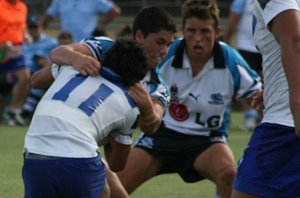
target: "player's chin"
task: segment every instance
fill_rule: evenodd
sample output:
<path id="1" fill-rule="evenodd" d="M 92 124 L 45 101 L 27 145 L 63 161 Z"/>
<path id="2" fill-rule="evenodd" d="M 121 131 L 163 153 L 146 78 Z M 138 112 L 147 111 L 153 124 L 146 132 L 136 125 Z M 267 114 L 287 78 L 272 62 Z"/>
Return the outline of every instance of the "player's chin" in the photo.
<path id="1" fill-rule="evenodd" d="M 160 62 L 160 58 L 159 60 L 157 59 L 152 59 L 152 60 L 148 62 L 148 68 L 151 69 L 152 69 L 159 65 Z"/>

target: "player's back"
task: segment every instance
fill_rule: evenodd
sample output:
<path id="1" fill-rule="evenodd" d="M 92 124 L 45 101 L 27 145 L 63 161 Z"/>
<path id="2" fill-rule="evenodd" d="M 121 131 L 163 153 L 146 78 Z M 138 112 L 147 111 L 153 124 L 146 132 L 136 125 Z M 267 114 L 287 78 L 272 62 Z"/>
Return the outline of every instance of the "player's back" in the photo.
<path id="1" fill-rule="evenodd" d="M 34 115 L 25 140 L 25 148 L 30 152 L 45 155 L 67 157 L 91 157 L 95 156 L 98 149 L 97 141 L 101 141 L 113 130 L 128 134 L 137 117 L 138 111 L 133 102 L 128 96 L 117 75 L 111 70 L 107 68 L 102 69 L 102 74 L 94 77 L 89 77 L 83 76 L 71 67 L 65 67 L 53 84 L 48 90 L 39 104 Z M 66 152 L 68 156 L 65 156 Z"/>

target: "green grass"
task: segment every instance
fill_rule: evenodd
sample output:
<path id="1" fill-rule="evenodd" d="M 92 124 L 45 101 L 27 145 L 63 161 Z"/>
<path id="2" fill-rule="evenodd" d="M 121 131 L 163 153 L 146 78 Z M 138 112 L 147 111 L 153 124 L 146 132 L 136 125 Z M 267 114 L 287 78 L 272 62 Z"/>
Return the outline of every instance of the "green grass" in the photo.
<path id="1" fill-rule="evenodd" d="M 21 175 L 22 163 L 22 153 L 24 138 L 27 128 L 25 127 L 8 127 L 0 125 L 0 198 L 18 198 L 23 197 L 24 188 Z M 133 198 L 148 198 L 152 197 L 161 198 L 186 198 L 201 197 L 206 198 L 213 197 L 215 192 L 214 184 L 207 180 L 192 184 L 187 184 L 182 181 L 180 177 L 174 174 L 165 175 L 159 176 L 145 183 L 130 196 Z M 242 113 L 232 113 L 232 123 L 229 135 L 229 143 L 237 160 L 241 157 L 243 151 L 250 137 L 251 133 L 245 133 L 239 128 L 242 123 Z"/>

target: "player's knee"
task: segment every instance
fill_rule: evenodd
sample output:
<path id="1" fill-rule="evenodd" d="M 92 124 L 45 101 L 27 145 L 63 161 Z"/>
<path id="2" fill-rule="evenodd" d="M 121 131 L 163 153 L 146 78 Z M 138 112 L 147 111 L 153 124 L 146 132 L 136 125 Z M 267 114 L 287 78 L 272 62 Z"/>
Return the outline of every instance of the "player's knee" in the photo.
<path id="1" fill-rule="evenodd" d="M 228 184 L 226 185 L 231 185 L 233 183 L 235 175 L 236 175 L 236 168 L 233 166 L 229 166 L 225 168 L 218 174 L 218 179 L 219 183 L 221 183 L 225 185 Z"/>

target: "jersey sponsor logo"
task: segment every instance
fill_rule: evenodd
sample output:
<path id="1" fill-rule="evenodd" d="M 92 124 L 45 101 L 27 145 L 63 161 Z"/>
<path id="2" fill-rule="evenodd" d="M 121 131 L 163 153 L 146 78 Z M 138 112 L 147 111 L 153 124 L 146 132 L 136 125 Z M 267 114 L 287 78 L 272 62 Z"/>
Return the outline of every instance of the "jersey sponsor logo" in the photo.
<path id="1" fill-rule="evenodd" d="M 186 106 L 177 102 L 178 101 L 171 101 L 169 106 L 169 110 L 170 114 L 174 120 L 175 119 L 177 121 L 183 121 L 188 119 L 189 117 L 189 113 Z"/>
<path id="2" fill-rule="evenodd" d="M 195 123 L 204 127 L 206 126 L 210 128 L 214 128 L 220 126 L 220 122 L 221 116 L 217 115 L 213 115 L 209 117 L 206 121 L 201 119 L 201 113 L 196 113 L 195 116 Z"/>
<path id="3" fill-rule="evenodd" d="M 178 93 L 178 89 L 176 84 L 173 84 L 170 89 L 171 95 L 171 100 L 169 106 L 169 111 L 172 118 L 177 121 L 184 121 L 188 119 L 189 117 L 189 113 L 186 106 L 178 102 L 178 98 L 177 93 Z"/>
<path id="4" fill-rule="evenodd" d="M 224 98 L 221 93 L 213 93 L 212 95 L 211 93 L 209 104 L 219 105 L 223 105 L 224 103 Z"/>
<path id="5" fill-rule="evenodd" d="M 193 98 L 197 104 L 198 101 L 198 97 L 200 97 L 200 95 L 195 96 L 191 93 L 189 93 L 189 96 Z"/>

